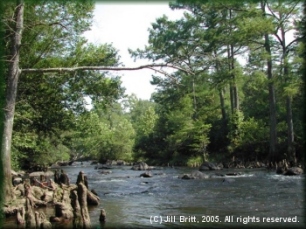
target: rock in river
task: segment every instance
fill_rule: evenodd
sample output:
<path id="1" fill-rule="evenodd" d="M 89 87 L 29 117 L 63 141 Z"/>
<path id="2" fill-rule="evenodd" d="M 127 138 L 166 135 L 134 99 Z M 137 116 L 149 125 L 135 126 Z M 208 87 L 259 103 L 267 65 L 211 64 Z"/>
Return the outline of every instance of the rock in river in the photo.
<path id="1" fill-rule="evenodd" d="M 209 178 L 209 176 L 199 171 L 195 171 L 190 174 L 185 174 L 181 177 L 179 178 L 184 179 L 205 179 Z"/>
<path id="2" fill-rule="evenodd" d="M 288 168 L 287 171 L 284 172 L 284 175 L 299 175 L 303 174 L 303 169 L 299 167 L 291 167 L 293 168 Z"/>
<path id="3" fill-rule="evenodd" d="M 140 177 L 144 177 L 147 178 L 152 177 L 152 174 L 150 172 L 147 172 L 140 174 Z"/>
<path id="4" fill-rule="evenodd" d="M 147 170 L 151 168 L 144 162 L 139 162 L 135 164 L 132 168 L 132 170 Z"/>
<path id="5" fill-rule="evenodd" d="M 217 170 L 220 170 L 221 168 L 212 163 L 208 162 L 205 162 L 200 166 L 199 171 Z"/>

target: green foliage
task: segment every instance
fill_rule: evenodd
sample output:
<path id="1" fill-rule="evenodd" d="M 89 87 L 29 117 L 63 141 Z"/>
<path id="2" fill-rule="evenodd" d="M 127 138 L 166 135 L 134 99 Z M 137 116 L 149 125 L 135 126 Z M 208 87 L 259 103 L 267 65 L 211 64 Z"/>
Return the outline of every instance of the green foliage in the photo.
<path id="1" fill-rule="evenodd" d="M 260 120 L 255 120 L 254 118 L 244 119 L 244 118 L 241 112 L 237 112 L 230 118 L 230 125 L 231 129 L 229 133 L 229 139 L 231 139 L 231 143 L 228 147 L 228 151 L 231 153 L 236 152 L 240 152 L 239 154 L 244 158 L 255 159 L 264 158 L 264 155 L 268 153 L 267 148 L 268 142 L 269 130 L 267 126 Z"/>
<path id="2" fill-rule="evenodd" d="M 96 108 L 92 110 L 80 115 L 77 120 L 77 132 L 75 133 L 73 147 L 75 151 L 83 155 L 98 159 L 104 162 L 108 159 L 116 160 L 120 159 L 128 161 L 132 161 L 132 151 L 134 143 L 135 132 L 129 120 L 123 114 L 120 104 L 113 104 L 112 106 L 107 108 L 106 110 L 96 105 Z"/>
<path id="3" fill-rule="evenodd" d="M 108 106 L 122 97 L 124 90 L 121 86 L 120 78 L 115 76 L 109 78 L 106 73 L 94 71 L 82 71 L 73 73 L 22 74 L 19 81 L 15 114 L 12 153 L 12 163 L 14 167 L 30 166 L 32 164 L 50 164 L 60 160 L 70 160 L 71 157 L 80 156 L 74 148 L 74 138 L 76 127 L 76 117 L 86 111 L 86 98 L 90 98 L 93 102 Z M 92 21 L 94 6 L 92 1 L 77 2 L 65 1 L 57 1 L 44 3 L 32 2 L 25 3 L 24 28 L 20 57 L 20 68 L 29 68 L 73 67 L 83 65 L 98 66 L 119 66 L 119 61 L 118 51 L 109 44 L 97 45 L 89 44 L 82 36 L 83 32 L 89 29 Z M 9 27 L 13 25 L 9 19 L 14 9 L 14 4 L 7 3 L 4 18 L 7 22 L 5 29 L 5 51 L 8 56 L 13 32 Z"/>
<path id="4" fill-rule="evenodd" d="M 198 156 L 194 157 L 190 157 L 187 161 L 186 165 L 190 167 L 197 167 L 201 165 L 203 161 L 202 157 L 201 156 Z"/>
<path id="5" fill-rule="evenodd" d="M 143 50 L 138 49 L 130 52 L 133 58 L 144 58 L 154 61 L 160 60 L 177 65 L 190 71 L 188 75 L 179 71 L 173 74 L 167 79 L 157 76 L 153 76 L 152 84 L 157 85 L 158 91 L 152 97 L 157 106 L 155 108 L 158 117 L 153 133 L 143 139 L 138 146 L 141 152 L 142 158 L 150 158 L 158 161 L 186 162 L 190 163 L 202 153 L 219 158 L 219 154 L 231 153 L 240 157 L 252 159 L 265 158 L 269 151 L 269 129 L 271 118 L 270 104 L 275 103 L 277 114 L 274 118 L 278 121 L 279 143 L 284 144 L 286 129 L 279 124 L 283 122 L 288 123 L 288 96 L 293 100 L 292 108 L 294 127 L 299 136 L 303 136 L 300 131 L 301 113 L 301 94 L 302 87 L 300 75 L 297 70 L 301 63 L 297 54 L 301 46 L 297 43 L 300 39 L 297 30 L 301 27 L 299 2 L 271 2 L 262 1 L 263 5 L 257 2 L 246 2 L 242 4 L 235 1 L 227 2 L 213 1 L 181 1 L 170 4 L 171 8 L 177 10 L 185 10 L 184 16 L 180 19 L 172 21 L 165 16 L 157 19 L 149 30 L 149 45 Z M 289 30 L 295 31 L 294 41 L 282 40 Z M 267 77 L 267 61 L 270 57 L 272 61 L 272 76 Z M 264 35 L 268 36 L 271 53 L 267 53 Z M 242 58 L 248 56 L 247 64 L 243 66 L 239 63 Z M 271 86 L 276 88 L 276 98 L 271 96 Z M 264 16 L 261 6 L 266 7 Z M 298 137 L 299 141 L 303 142 L 302 137 Z"/>

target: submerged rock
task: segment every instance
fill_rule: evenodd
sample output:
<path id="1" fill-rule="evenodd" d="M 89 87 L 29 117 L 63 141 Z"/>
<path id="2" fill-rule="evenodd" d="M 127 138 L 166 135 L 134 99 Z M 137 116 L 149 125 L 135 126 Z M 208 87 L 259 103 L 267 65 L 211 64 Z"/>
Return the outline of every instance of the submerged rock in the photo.
<path id="1" fill-rule="evenodd" d="M 104 175 L 111 174 L 113 172 L 109 170 L 103 170 L 99 172 Z"/>
<path id="2" fill-rule="evenodd" d="M 103 165 L 98 165 L 94 168 L 97 169 L 112 169 L 114 168 L 110 165 L 102 164 Z"/>
<path id="3" fill-rule="evenodd" d="M 205 179 L 209 178 L 209 176 L 199 171 L 195 171 L 190 174 L 185 174 L 179 178 L 183 179 Z"/>
<path id="4" fill-rule="evenodd" d="M 235 182 L 235 179 L 234 179 L 227 178 L 223 179 L 222 183 L 231 183 Z"/>
<path id="5" fill-rule="evenodd" d="M 199 171 L 195 171 L 191 173 L 191 176 L 195 178 L 196 179 L 205 179 L 209 178 L 209 176 Z"/>

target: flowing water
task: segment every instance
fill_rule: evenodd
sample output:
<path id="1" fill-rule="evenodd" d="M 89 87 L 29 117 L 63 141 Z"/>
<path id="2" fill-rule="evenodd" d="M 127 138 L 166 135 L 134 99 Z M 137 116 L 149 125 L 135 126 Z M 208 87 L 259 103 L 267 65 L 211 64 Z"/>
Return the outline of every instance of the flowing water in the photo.
<path id="1" fill-rule="evenodd" d="M 200 228 L 207 227 L 216 227 L 221 228 L 236 227 L 305 227 L 304 212 L 305 208 L 304 191 L 304 176 L 290 176 L 276 175 L 274 171 L 269 172 L 265 169 L 225 170 L 217 171 L 221 173 L 238 172 L 242 174 L 231 178 L 221 177 L 198 180 L 186 180 L 178 179 L 179 176 L 196 170 L 191 168 L 165 168 L 151 171 L 153 178 L 142 178 L 138 175 L 144 172 L 131 170 L 131 166 L 115 166 L 111 174 L 103 175 L 91 165 L 84 166 L 72 166 L 62 167 L 67 173 L 70 178 L 71 183 L 75 183 L 79 171 L 83 170 L 88 177 L 89 189 L 94 189 L 101 199 L 101 204 L 97 207 L 90 207 L 89 211 L 93 228 L 147 228 L 196 227 Z M 99 223 L 100 208 L 106 209 L 106 221 L 103 225 Z M 209 174 L 215 174 L 214 170 L 209 172 Z"/>

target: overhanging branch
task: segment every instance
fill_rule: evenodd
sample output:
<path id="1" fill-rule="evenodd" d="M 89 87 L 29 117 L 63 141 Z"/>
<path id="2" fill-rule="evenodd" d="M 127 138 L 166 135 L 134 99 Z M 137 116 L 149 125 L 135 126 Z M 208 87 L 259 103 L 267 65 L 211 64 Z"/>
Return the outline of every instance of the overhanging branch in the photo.
<path id="1" fill-rule="evenodd" d="M 154 67 L 168 67 L 183 71 L 187 73 L 191 73 L 189 71 L 177 66 L 170 64 L 151 64 L 149 65 L 144 65 L 136 67 L 121 67 L 101 66 L 85 66 L 73 67 L 69 68 L 69 67 L 48 68 L 35 68 L 21 69 L 22 74 L 23 73 L 38 73 L 63 72 L 73 72 L 83 70 L 90 70 L 111 71 L 131 71 L 135 70 L 148 69 L 155 70 Z"/>

